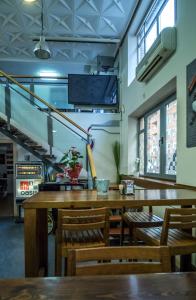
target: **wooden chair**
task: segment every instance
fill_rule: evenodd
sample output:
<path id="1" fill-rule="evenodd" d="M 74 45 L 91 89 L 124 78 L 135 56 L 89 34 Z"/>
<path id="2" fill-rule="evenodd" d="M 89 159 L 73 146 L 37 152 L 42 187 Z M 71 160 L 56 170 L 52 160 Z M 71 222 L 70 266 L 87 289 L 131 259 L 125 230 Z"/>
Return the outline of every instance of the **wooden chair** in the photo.
<path id="1" fill-rule="evenodd" d="M 144 241 L 149 245 L 153 245 L 157 246 L 162 245 L 166 245 L 170 247 L 171 256 L 179 255 L 183 255 L 190 254 L 196 252 L 196 237 L 193 237 L 191 233 L 192 228 L 196 227 L 196 208 L 167 208 L 165 211 L 164 221 L 162 227 L 146 228 L 137 228 L 135 231 L 136 238 Z M 189 232 L 185 232 L 188 228 Z M 173 266 L 173 270 L 175 270 L 174 265 Z M 173 258 L 173 264 L 175 261 Z"/>
<path id="2" fill-rule="evenodd" d="M 106 275 L 129 274 L 149 273 L 166 272 L 171 272 L 169 247 L 151 247 L 145 246 L 141 247 L 135 246 L 131 246 L 129 247 L 104 247 L 97 249 L 96 248 L 86 249 L 70 250 L 68 253 L 68 275 L 71 276 L 79 275 L 77 276 L 88 275 Z"/>
<path id="3" fill-rule="evenodd" d="M 127 227 L 128 225 L 129 231 L 129 238 L 131 242 L 136 242 L 135 236 L 135 232 L 136 228 L 146 228 L 153 227 L 162 226 L 163 222 L 163 219 L 158 216 L 153 214 L 152 206 L 149 206 L 149 211 L 147 212 L 143 211 L 131 212 L 125 212 L 122 216 L 122 220 L 121 239 L 121 244 L 123 244 L 124 239 L 125 223 Z"/>
<path id="4" fill-rule="evenodd" d="M 110 244 L 115 244 L 115 247 L 117 244 L 121 245 L 121 241 L 122 221 L 122 209 L 112 209 L 111 212 L 109 219 L 110 225 L 109 233 L 110 239 Z M 125 234 L 128 234 L 128 229 L 127 226 L 124 230 Z"/>
<path id="5" fill-rule="evenodd" d="M 109 236 L 109 213 L 107 208 L 100 208 L 96 209 L 70 210 L 58 209 L 58 219 L 56 235 L 55 275 L 57 276 L 61 276 L 62 270 L 62 257 L 66 258 L 65 259 L 65 274 L 66 272 L 66 261 L 68 249 L 75 249 L 108 246 Z"/>

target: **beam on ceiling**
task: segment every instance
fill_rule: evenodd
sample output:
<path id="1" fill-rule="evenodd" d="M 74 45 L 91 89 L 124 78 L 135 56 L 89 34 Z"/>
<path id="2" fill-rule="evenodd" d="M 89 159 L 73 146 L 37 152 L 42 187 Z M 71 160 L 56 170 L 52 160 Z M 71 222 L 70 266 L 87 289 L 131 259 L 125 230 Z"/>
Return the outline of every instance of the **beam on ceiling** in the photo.
<path id="1" fill-rule="evenodd" d="M 82 37 L 59 37 L 47 36 L 49 37 L 45 37 L 45 41 L 50 42 L 66 42 L 83 43 L 95 43 L 112 44 L 116 44 L 120 43 L 120 39 L 104 38 L 100 38 Z M 32 39 L 34 41 L 39 41 L 40 37 L 38 36 L 33 36 Z"/>
<path id="2" fill-rule="evenodd" d="M 134 8 L 131 16 L 126 29 L 120 42 L 116 51 L 115 56 L 115 61 L 117 57 L 120 49 L 123 44 L 129 30 L 133 22 L 138 11 L 140 7 L 142 2 L 141 0 L 137 0 L 137 1 Z"/>

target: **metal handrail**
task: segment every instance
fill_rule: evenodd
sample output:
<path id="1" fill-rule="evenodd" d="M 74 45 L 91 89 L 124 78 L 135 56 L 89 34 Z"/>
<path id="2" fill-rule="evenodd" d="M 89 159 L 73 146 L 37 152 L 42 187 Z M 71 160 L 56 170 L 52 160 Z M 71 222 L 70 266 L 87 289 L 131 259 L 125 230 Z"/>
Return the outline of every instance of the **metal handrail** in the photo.
<path id="1" fill-rule="evenodd" d="M 53 106 L 37 95 L 21 84 L 9 75 L 4 72 L 5 71 L 0 70 L 0 74 L 1 74 L 6 78 L 18 86 L 32 96 L 48 107 L 50 110 L 56 113 L 64 119 L 70 123 L 75 127 L 87 135 L 87 137 L 90 137 L 92 135 L 84 129 L 72 120 L 66 116 L 58 110 Z"/>
<path id="2" fill-rule="evenodd" d="M 52 114 L 52 118 L 53 118 L 59 122 L 67 128 L 79 136 L 80 136 L 81 139 L 87 142 L 87 146 L 86 144 L 87 150 L 87 154 L 89 162 L 90 169 L 92 178 L 95 180 L 96 176 L 96 170 L 95 166 L 92 151 L 89 142 L 89 140 L 91 136 L 91 134 L 76 123 L 69 118 L 67 117 L 53 106 L 40 97 L 38 96 L 27 88 L 25 87 L 9 75 L 4 72 L 5 71 L 0 70 L 0 77 L 4 77 L 6 78 L 10 81 L 18 86 L 23 90 L 32 96 L 45 105 L 52 111 L 56 113 L 75 127 L 87 135 L 87 137 L 86 139 L 80 134 L 64 123 L 53 115 Z M 26 96 L 22 94 L 18 91 L 11 87 L 14 90 L 28 100 L 29 100 Z M 34 104 L 39 108 L 40 108 L 38 104 Z"/>
<path id="3" fill-rule="evenodd" d="M 67 124 L 63 123 L 64 122 L 58 119 L 58 118 L 53 115 L 51 115 L 52 119 L 56 120 L 58 122 L 64 126 L 78 136 L 83 140 L 88 143 L 88 139 L 84 138 L 81 134 L 77 132 L 69 126 Z M 11 89 L 20 95 L 28 101 L 30 102 L 30 99 L 21 92 L 17 90 L 12 86 L 10 86 Z M 36 105 L 36 107 L 41 110 L 42 109 L 37 103 L 33 103 L 35 107 Z M 1 80 L 0 78 L 0 82 L 2 82 Z"/>

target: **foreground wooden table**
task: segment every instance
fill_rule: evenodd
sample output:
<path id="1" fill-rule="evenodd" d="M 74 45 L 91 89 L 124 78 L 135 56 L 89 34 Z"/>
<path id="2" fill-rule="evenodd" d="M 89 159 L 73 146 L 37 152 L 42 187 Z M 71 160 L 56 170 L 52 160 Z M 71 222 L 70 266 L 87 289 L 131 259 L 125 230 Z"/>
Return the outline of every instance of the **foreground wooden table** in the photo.
<path id="1" fill-rule="evenodd" d="M 24 212 L 24 223 L 25 245 L 25 275 L 28 277 L 35 277 L 41 274 L 47 276 L 48 260 L 48 247 L 47 224 L 47 209 L 52 208 L 67 208 L 96 207 L 123 208 L 129 208 L 141 206 L 163 206 L 174 205 L 189 206 L 196 205 L 196 191 L 179 189 L 170 189 L 168 190 L 136 190 L 134 195 L 120 195 L 119 191 L 109 191 L 108 197 L 97 197 L 96 191 L 85 190 L 79 191 L 40 192 L 23 202 Z"/>
<path id="2" fill-rule="evenodd" d="M 171 273 L 169 274 L 154 274 L 138 275 L 104 276 L 83 277 L 51 278 L 18 279 L 6 280 L 0 280 L 0 299 L 37 299 L 35 300 L 48 299 L 90 300 L 97 299 L 110 299 L 117 300 L 121 299 L 125 300 L 130 299 L 138 299 L 142 300 L 153 299 L 165 299 L 169 300 L 174 299 L 182 300 L 187 299 L 195 299 L 196 295 L 196 273 Z"/>

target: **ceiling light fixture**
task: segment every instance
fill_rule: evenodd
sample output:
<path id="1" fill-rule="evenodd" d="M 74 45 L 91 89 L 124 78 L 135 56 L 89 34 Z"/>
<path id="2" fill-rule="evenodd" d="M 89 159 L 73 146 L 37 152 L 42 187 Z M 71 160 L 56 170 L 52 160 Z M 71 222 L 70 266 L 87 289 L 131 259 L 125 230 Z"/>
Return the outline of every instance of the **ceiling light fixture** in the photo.
<path id="1" fill-rule="evenodd" d="M 35 45 L 34 51 L 33 51 L 36 57 L 40 59 L 49 59 L 51 56 L 51 51 L 50 51 L 48 46 L 46 42 L 45 43 L 45 38 L 43 34 L 44 29 L 43 24 L 43 0 L 41 0 L 41 29 L 41 33 L 39 42 Z"/>
<path id="2" fill-rule="evenodd" d="M 26 2 L 31 3 L 37 1 L 35 0 L 23 0 Z"/>

